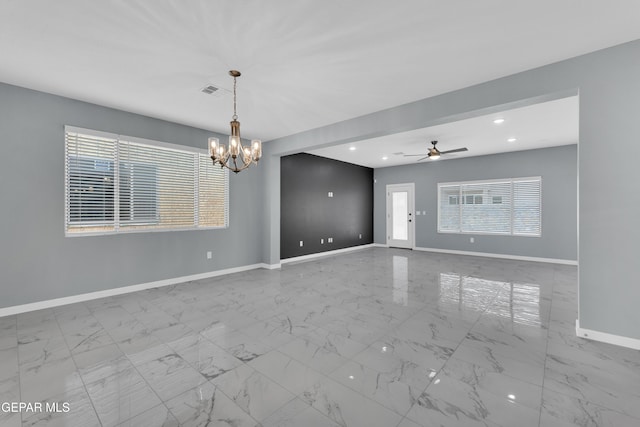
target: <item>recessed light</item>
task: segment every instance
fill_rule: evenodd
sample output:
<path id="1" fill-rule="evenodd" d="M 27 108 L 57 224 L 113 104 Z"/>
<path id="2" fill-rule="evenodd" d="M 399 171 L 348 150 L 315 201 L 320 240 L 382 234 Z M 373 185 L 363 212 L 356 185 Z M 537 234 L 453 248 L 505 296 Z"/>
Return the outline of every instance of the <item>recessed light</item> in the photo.
<path id="1" fill-rule="evenodd" d="M 516 398 L 516 396 L 512 394 L 509 394 L 507 397 L 511 400 L 515 400 Z"/>
<path id="2" fill-rule="evenodd" d="M 348 378 L 352 380 L 354 379 L 354 376 L 352 375 L 351 374 Z"/>
<path id="3" fill-rule="evenodd" d="M 382 159 L 382 160 L 386 160 L 389 158 L 387 156 L 383 156 Z"/>
<path id="4" fill-rule="evenodd" d="M 352 146 L 350 147 L 349 148 L 350 151 L 355 151 L 356 149 L 356 147 Z"/>
<path id="5" fill-rule="evenodd" d="M 514 142 L 518 140 L 517 139 L 512 137 L 513 138 L 510 138 L 506 141 L 510 142 Z"/>
<path id="6" fill-rule="evenodd" d="M 492 121 L 494 122 L 492 123 L 496 124 L 500 124 L 504 123 L 505 119 L 503 118 L 498 118 Z"/>

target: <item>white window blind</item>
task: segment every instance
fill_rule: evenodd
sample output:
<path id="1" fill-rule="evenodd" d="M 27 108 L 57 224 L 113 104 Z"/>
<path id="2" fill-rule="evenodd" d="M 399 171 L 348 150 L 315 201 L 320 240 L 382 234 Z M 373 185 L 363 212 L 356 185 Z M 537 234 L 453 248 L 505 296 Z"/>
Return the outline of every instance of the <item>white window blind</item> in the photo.
<path id="1" fill-rule="evenodd" d="M 442 183 L 438 183 L 438 232 L 449 233 L 501 234 L 506 235 L 541 236 L 541 177 L 532 177 L 501 180 Z"/>
<path id="2" fill-rule="evenodd" d="M 513 181 L 513 198 L 514 202 L 513 217 L 513 235 L 522 235 L 541 236 L 541 182 L 540 178 L 535 179 L 521 179 Z"/>
<path id="3" fill-rule="evenodd" d="M 228 172 L 218 167 L 214 167 L 204 150 L 69 127 L 65 127 L 66 210 L 65 231 L 67 235 L 86 234 L 107 234 L 131 231 L 148 231 L 221 227 L 228 227 Z"/>

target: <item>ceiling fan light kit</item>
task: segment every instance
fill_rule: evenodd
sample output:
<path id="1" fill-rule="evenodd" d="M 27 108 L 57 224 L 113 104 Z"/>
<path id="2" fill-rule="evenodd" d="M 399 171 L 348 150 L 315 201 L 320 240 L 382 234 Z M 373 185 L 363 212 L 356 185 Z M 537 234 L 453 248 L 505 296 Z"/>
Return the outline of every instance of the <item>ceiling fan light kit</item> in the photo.
<path id="1" fill-rule="evenodd" d="M 432 141 L 433 146 L 430 150 L 429 148 L 428 158 L 431 160 L 438 160 L 440 157 L 440 152 L 436 147 L 436 145 L 437 141 Z"/>

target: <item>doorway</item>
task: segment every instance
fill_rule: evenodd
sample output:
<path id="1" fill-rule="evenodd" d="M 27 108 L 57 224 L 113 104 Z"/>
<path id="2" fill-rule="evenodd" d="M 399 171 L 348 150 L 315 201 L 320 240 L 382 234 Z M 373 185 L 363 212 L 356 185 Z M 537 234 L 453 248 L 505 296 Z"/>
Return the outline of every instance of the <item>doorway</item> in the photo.
<path id="1" fill-rule="evenodd" d="M 387 216 L 387 245 L 391 247 L 413 249 L 415 237 L 414 204 L 414 183 L 408 183 L 404 184 L 395 184 L 386 186 Z"/>

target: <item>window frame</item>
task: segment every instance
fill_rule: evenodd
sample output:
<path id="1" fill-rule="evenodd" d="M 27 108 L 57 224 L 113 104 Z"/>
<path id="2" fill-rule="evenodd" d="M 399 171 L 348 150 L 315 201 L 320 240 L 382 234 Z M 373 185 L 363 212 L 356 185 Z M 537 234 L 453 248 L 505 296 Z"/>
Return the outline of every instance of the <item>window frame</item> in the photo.
<path id="1" fill-rule="evenodd" d="M 437 234 L 443 234 L 466 235 L 484 235 L 514 237 L 527 237 L 538 238 L 542 237 L 543 210 L 542 197 L 542 176 L 530 176 L 526 177 L 495 179 L 478 180 L 449 182 L 441 182 L 437 183 L 436 195 L 437 199 Z M 510 196 L 510 229 L 509 233 L 480 231 L 462 231 L 461 227 L 462 217 L 460 213 L 458 221 L 460 230 L 456 231 L 446 230 L 441 230 L 441 187 L 454 186 L 459 186 L 458 195 L 459 199 L 463 199 L 462 186 L 466 185 L 497 184 L 495 183 L 509 183 L 511 187 Z M 514 183 L 524 181 L 539 181 L 540 190 L 538 195 L 539 199 L 539 234 L 532 234 L 514 233 L 514 202 L 513 198 L 514 192 Z M 465 204 L 461 202 L 458 206 L 459 212 L 461 212 Z M 447 194 L 447 203 L 452 194 Z M 504 202 L 504 198 L 500 204 L 501 206 Z M 490 206 L 494 203 L 486 203 Z"/>
<path id="2" fill-rule="evenodd" d="M 199 224 L 200 217 L 199 213 L 200 177 L 200 170 L 201 162 L 211 162 L 207 149 L 200 148 L 119 134 L 65 125 L 64 130 L 64 227 L 65 237 L 74 237 L 97 236 L 142 233 L 171 232 L 175 231 L 208 230 L 226 229 L 230 227 L 230 214 L 229 209 L 230 187 L 229 172 L 226 168 L 222 170 L 224 177 L 224 202 L 223 207 L 224 225 L 209 226 Z M 70 226 L 75 222 L 70 221 L 70 175 L 67 136 L 70 132 L 98 138 L 116 139 L 116 147 L 120 142 L 137 144 L 161 148 L 165 150 L 171 150 L 194 155 L 194 199 L 193 203 L 194 219 L 194 225 L 151 228 L 134 228 L 130 229 L 119 227 L 120 219 L 116 220 L 116 215 L 119 215 L 119 200 L 115 200 L 119 194 L 119 190 L 114 193 L 113 222 L 113 229 L 102 231 L 69 231 Z M 115 164 L 119 161 L 117 153 L 112 160 L 106 160 Z M 119 186 L 119 177 L 114 178 L 114 188 Z M 114 165 L 114 175 L 120 175 L 115 172 L 116 167 Z M 208 167 L 215 168 L 211 163 Z"/>

